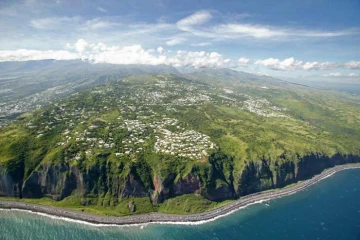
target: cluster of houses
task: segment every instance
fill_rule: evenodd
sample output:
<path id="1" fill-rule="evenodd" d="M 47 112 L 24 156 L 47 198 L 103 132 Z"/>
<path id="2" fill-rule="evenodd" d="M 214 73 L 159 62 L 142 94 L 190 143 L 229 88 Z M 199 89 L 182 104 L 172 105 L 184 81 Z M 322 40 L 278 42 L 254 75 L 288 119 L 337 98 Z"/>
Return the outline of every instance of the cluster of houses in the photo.
<path id="1" fill-rule="evenodd" d="M 88 147 L 93 148 L 106 149 L 110 149 L 115 147 L 115 143 L 111 133 L 104 139 L 103 137 L 98 137 L 90 136 L 94 134 L 88 129 L 84 130 L 84 132 L 81 132 L 77 131 L 73 132 L 68 129 L 67 129 L 62 133 L 63 137 L 63 141 L 57 143 L 57 145 L 62 146 L 74 141 L 75 145 Z"/>
<path id="2" fill-rule="evenodd" d="M 212 98 L 207 95 L 203 94 L 200 94 L 196 95 L 191 95 L 176 99 L 172 102 L 173 105 L 184 106 L 188 106 L 197 105 L 202 103 L 206 101 L 212 101 Z"/>
<path id="3" fill-rule="evenodd" d="M 172 155 L 191 158 L 192 159 L 199 159 L 204 156 L 208 156 L 209 150 L 213 149 L 217 146 L 210 141 L 210 137 L 206 135 L 193 130 L 186 130 L 180 126 L 177 119 L 169 118 L 163 118 L 163 120 L 155 123 L 155 129 L 154 129 L 156 141 L 154 147 L 155 152 L 159 152 Z M 174 130 L 171 131 L 166 128 L 166 126 L 173 126 Z"/>
<path id="4" fill-rule="evenodd" d="M 143 151 L 145 142 L 150 139 L 150 134 L 154 134 L 156 141 L 154 145 L 154 152 L 161 153 L 190 158 L 191 159 L 200 159 L 201 157 L 208 156 L 209 150 L 213 149 L 217 146 L 210 141 L 210 137 L 204 134 L 191 130 L 186 131 L 181 125 L 177 119 L 164 117 L 159 120 L 146 121 L 150 119 L 145 118 L 146 123 L 141 120 L 124 120 L 124 125 L 127 129 L 130 135 L 122 141 L 122 152 L 116 152 L 115 155 L 119 157 L 126 155 L 136 154 Z M 174 127 L 172 131 L 166 128 L 170 126 Z"/>
<path id="5" fill-rule="evenodd" d="M 12 115 L 30 111 L 34 109 L 40 109 L 43 105 L 47 105 L 51 100 L 55 99 L 59 96 L 64 95 L 72 90 L 66 88 L 60 87 L 53 87 L 41 92 L 32 94 L 23 98 L 18 99 L 14 100 L 2 99 L 4 101 L 0 105 L 0 119 L 2 118 L 6 119 L 8 117 Z M 0 121 L 0 128 L 8 125 L 14 121 L 8 120 Z M 7 90 L 2 92 L 11 94 L 14 91 L 11 89 L 4 89 Z"/>
<path id="6" fill-rule="evenodd" d="M 173 118 L 169 118 L 164 114 L 155 109 L 159 107 L 162 111 L 175 112 L 179 111 L 178 106 L 188 106 L 201 104 L 207 101 L 216 101 L 210 97 L 216 94 L 222 100 L 217 100 L 217 104 L 227 105 L 246 110 L 265 117 L 273 117 L 288 118 L 285 114 L 278 113 L 287 110 L 272 105 L 265 99 L 254 99 L 247 95 L 239 93 L 231 89 L 206 89 L 190 83 L 175 82 L 164 77 L 164 80 L 158 80 L 154 87 L 146 87 L 132 86 L 122 89 L 106 88 L 93 90 L 90 95 L 97 100 L 87 104 L 76 104 L 82 96 L 76 93 L 72 95 L 74 103 L 57 103 L 43 123 L 28 123 L 27 128 L 36 128 L 39 139 L 47 131 L 56 127 L 60 124 L 64 130 L 61 135 L 62 139 L 56 145 L 63 146 L 71 143 L 82 147 L 89 154 L 95 151 L 109 150 L 118 157 L 125 156 L 135 156 L 150 146 L 155 152 L 194 159 L 200 159 L 209 155 L 210 151 L 217 146 L 210 141 L 210 137 L 197 131 L 186 129 L 186 125 Z M 116 112 L 116 109 L 120 114 L 111 117 L 99 125 L 93 123 L 94 118 L 99 118 L 112 112 Z M 246 98 L 246 101 L 239 101 L 239 95 Z"/>
<path id="7" fill-rule="evenodd" d="M 217 95 L 221 99 L 216 103 L 223 105 L 236 108 L 254 113 L 260 116 L 271 118 L 289 118 L 289 116 L 279 112 L 287 111 L 287 109 L 274 106 L 266 99 L 260 98 L 254 98 L 246 94 L 237 92 L 233 90 L 222 88 L 224 89 L 217 89 Z M 236 97 L 246 98 L 248 100 L 242 101 L 237 99 Z M 267 87 L 262 87 L 262 89 L 267 89 Z"/>
<path id="8" fill-rule="evenodd" d="M 143 150 L 143 146 L 145 142 L 149 139 L 148 130 L 148 126 L 144 123 L 139 120 L 124 120 L 124 125 L 120 125 L 120 127 L 124 127 L 128 129 L 129 135 L 128 137 L 122 140 L 121 145 L 122 152 L 116 152 L 115 155 L 118 156 L 133 154 L 139 153 Z"/>
<path id="9" fill-rule="evenodd" d="M 215 144 L 211 142 L 209 136 L 192 130 L 181 132 L 172 132 L 166 129 L 159 129 L 157 132 L 155 145 L 154 146 L 154 150 L 157 152 L 190 158 L 191 159 L 198 159 L 208 156 L 210 150 L 216 148 Z"/>
<path id="10" fill-rule="evenodd" d="M 156 84 L 153 84 L 157 87 L 156 89 L 146 90 L 140 88 L 134 89 L 131 95 L 133 99 L 144 106 L 151 106 L 155 105 L 160 106 L 190 106 L 202 104 L 206 101 L 212 101 L 212 98 L 208 95 L 211 93 L 206 90 L 202 89 L 198 86 L 191 83 L 176 82 L 167 78 L 163 76 L 159 75 L 159 76 L 166 80 L 157 80 Z"/>
<path id="11" fill-rule="evenodd" d="M 239 108 L 241 109 L 245 109 L 260 116 L 266 117 L 271 118 L 269 117 L 276 118 L 289 118 L 289 116 L 284 114 L 278 113 L 279 112 L 288 110 L 285 108 L 278 108 L 280 107 L 272 106 L 271 104 L 268 100 L 264 99 L 257 99 L 249 98 L 249 99 L 243 102 L 243 107 Z"/>

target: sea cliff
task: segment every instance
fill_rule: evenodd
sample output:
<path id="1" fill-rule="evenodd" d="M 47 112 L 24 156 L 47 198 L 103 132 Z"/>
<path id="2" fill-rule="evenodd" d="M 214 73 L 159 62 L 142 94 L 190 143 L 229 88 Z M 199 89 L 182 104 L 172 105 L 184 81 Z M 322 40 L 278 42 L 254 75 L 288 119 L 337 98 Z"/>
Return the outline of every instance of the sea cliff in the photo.
<path id="1" fill-rule="evenodd" d="M 328 168 L 342 164 L 360 162 L 359 156 L 337 154 L 330 157 L 316 154 L 312 154 L 289 160 L 284 158 L 280 161 L 260 160 L 246 161 L 241 171 L 230 170 L 218 165 L 221 161 L 214 155 L 210 156 L 209 163 L 193 167 L 190 172 L 182 175 L 178 172 L 171 172 L 166 175 L 160 176 L 149 165 L 147 174 L 149 182 L 134 169 L 127 172 L 117 166 L 112 167 L 97 163 L 88 168 L 84 169 L 64 163 L 60 164 L 41 163 L 28 177 L 23 179 L 3 166 L 0 166 L 0 195 L 9 197 L 30 198 L 38 198 L 47 197 L 59 201 L 69 196 L 78 197 L 83 205 L 114 206 L 124 197 L 149 197 L 154 204 L 160 203 L 167 199 L 181 195 L 195 193 L 213 201 L 217 201 L 236 198 L 261 191 L 278 188 L 310 178 Z"/>

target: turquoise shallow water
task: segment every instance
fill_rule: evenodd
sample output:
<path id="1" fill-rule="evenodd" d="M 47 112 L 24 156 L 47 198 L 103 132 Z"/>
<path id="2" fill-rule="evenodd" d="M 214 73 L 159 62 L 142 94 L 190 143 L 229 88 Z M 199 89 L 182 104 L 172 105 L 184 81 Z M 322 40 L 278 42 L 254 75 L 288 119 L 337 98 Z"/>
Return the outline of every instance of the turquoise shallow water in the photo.
<path id="1" fill-rule="evenodd" d="M 228 216 L 206 224 L 193 226 L 183 225 L 148 225 L 144 227 L 96 227 L 53 219 L 28 213 L 13 211 L 0 211 L 0 239 L 47 239 L 77 239 L 81 240 L 110 239 L 144 239 L 148 240 L 153 239 L 253 239 L 279 240 L 284 239 L 300 240 L 304 239 L 349 240 L 360 240 L 360 169 L 353 169 L 340 172 L 297 194 L 282 198 L 250 206 Z"/>

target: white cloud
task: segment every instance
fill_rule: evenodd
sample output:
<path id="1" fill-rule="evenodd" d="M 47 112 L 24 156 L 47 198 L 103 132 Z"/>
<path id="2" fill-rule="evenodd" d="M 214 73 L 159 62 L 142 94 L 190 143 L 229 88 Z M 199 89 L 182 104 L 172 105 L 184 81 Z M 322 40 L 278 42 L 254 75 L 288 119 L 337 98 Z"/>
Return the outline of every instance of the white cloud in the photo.
<path id="1" fill-rule="evenodd" d="M 242 57 L 238 59 L 238 65 L 243 66 L 247 65 L 250 61 L 250 59 Z"/>
<path id="2" fill-rule="evenodd" d="M 348 73 L 332 72 L 334 73 L 330 73 L 322 75 L 322 76 L 327 77 L 360 77 L 360 73 Z"/>
<path id="3" fill-rule="evenodd" d="M 108 11 L 106 9 L 101 7 L 97 7 L 97 10 L 101 12 L 105 13 Z"/>
<path id="4" fill-rule="evenodd" d="M 338 77 L 343 76 L 343 74 L 338 72 L 333 72 L 335 73 L 331 73 L 322 75 L 322 76 L 327 77 Z"/>
<path id="5" fill-rule="evenodd" d="M 274 38 L 279 39 L 302 38 L 315 38 L 336 37 L 354 34 L 358 34 L 358 31 L 354 30 L 332 31 L 322 31 L 295 29 L 278 27 L 253 24 L 235 23 L 230 23 L 226 24 L 222 24 L 214 26 L 212 32 L 223 38 L 229 38 L 229 39 L 245 37 L 252 37 L 260 39 L 265 39 Z M 211 34 L 207 34 L 204 36 L 211 36 Z"/>
<path id="6" fill-rule="evenodd" d="M 79 39 L 75 44 L 74 46 L 76 51 L 80 54 L 82 54 L 89 45 L 84 39 Z"/>
<path id="7" fill-rule="evenodd" d="M 351 77 L 360 77 L 360 73 L 349 73 L 348 76 Z"/>
<path id="8" fill-rule="evenodd" d="M 66 24 L 76 24 L 80 21 L 80 17 L 53 17 L 51 18 L 47 18 L 35 19 L 30 21 L 30 26 L 37 29 L 42 30 L 56 29 L 61 27 Z"/>
<path id="9" fill-rule="evenodd" d="M 340 64 L 331 62 L 316 62 L 318 61 L 310 62 L 306 62 L 299 60 L 295 60 L 293 57 L 282 60 L 273 58 L 264 59 L 262 60 L 258 60 L 253 63 L 256 65 L 261 65 L 274 70 L 281 70 L 285 71 L 294 70 L 326 70 L 338 68 L 344 66 L 344 64 Z"/>
<path id="10" fill-rule="evenodd" d="M 207 11 L 199 11 L 195 13 L 178 21 L 177 24 L 178 28 L 184 31 L 189 31 L 193 25 L 200 25 L 205 23 L 211 19 L 212 17 L 212 15 Z"/>
<path id="11" fill-rule="evenodd" d="M 154 23 L 133 21 L 131 16 L 124 16 L 108 15 L 96 18 L 76 17 L 60 17 L 33 19 L 28 24 L 40 31 L 30 31 L 27 37 L 22 37 L 21 42 L 26 40 L 34 46 L 38 45 L 40 36 L 46 38 L 43 43 L 49 45 L 54 37 L 58 38 L 56 42 L 63 44 L 72 39 L 82 36 L 95 41 L 104 41 L 127 45 L 137 44 L 141 44 L 152 47 L 158 46 L 159 42 L 164 46 L 176 46 L 185 42 L 188 46 L 195 47 L 204 47 L 213 44 L 218 46 L 220 41 L 232 41 L 239 40 L 239 44 L 242 39 L 248 40 L 253 38 L 265 40 L 286 40 L 301 37 L 311 38 L 332 37 L 360 33 L 355 29 L 351 30 L 333 31 L 318 31 L 283 27 L 248 23 L 247 15 L 236 17 L 222 14 L 218 12 L 199 11 L 176 22 L 156 22 Z M 15 48 L 9 37 L 4 36 L 1 46 Z M 16 28 L 4 25 L 2 30 L 6 32 L 12 31 L 17 32 Z M 98 6 L 92 6 L 93 10 L 97 11 Z M 255 17 L 249 19 L 249 21 L 255 21 Z M 99 34 L 106 31 L 109 34 Z M 15 36 L 15 34 L 8 34 L 8 36 Z M 56 30 L 58 31 L 47 31 L 45 30 Z"/>
<path id="12" fill-rule="evenodd" d="M 182 43 L 188 40 L 184 38 L 173 38 L 173 39 L 166 41 L 166 45 L 171 46 L 177 45 Z"/>
<path id="13" fill-rule="evenodd" d="M 121 46 L 108 46 L 102 43 L 92 44 L 80 38 L 74 45 L 70 44 L 67 44 L 67 49 L 72 49 L 77 51 L 80 59 L 87 59 L 95 63 L 127 64 L 142 64 L 155 65 L 164 64 L 179 67 L 185 67 L 190 66 L 196 68 L 215 68 L 230 67 L 231 62 L 230 59 L 224 57 L 220 54 L 216 52 L 207 52 L 203 51 L 199 52 L 185 51 L 177 51 L 175 55 L 170 55 L 172 51 L 165 53 L 165 49 L 159 46 L 156 50 L 152 49 L 145 50 L 141 45 Z"/>
<path id="14" fill-rule="evenodd" d="M 199 11 L 177 22 L 177 26 L 180 30 L 191 33 L 197 36 L 221 40 L 230 39 L 237 39 L 247 37 L 251 37 L 261 39 L 267 39 L 274 38 L 278 39 L 303 38 L 315 38 L 336 37 L 355 34 L 359 34 L 358 29 L 350 29 L 338 31 L 326 31 L 307 29 L 302 29 L 286 28 L 279 26 L 268 26 L 264 25 L 239 22 L 233 21 L 231 16 L 230 19 L 226 19 L 225 23 L 221 23 L 209 26 L 202 26 L 206 23 L 213 17 L 208 11 Z"/>
<path id="15" fill-rule="evenodd" d="M 230 61 L 230 59 L 226 58 L 225 58 L 220 54 L 216 52 L 210 52 L 212 53 L 202 51 L 200 52 L 178 51 L 177 50 L 177 54 L 173 57 L 167 60 L 168 64 L 177 67 L 188 67 L 190 66 L 196 68 L 206 68 L 204 67 L 213 68 L 220 68 L 229 67 Z"/>
<path id="16" fill-rule="evenodd" d="M 330 62 L 307 62 L 303 63 L 300 61 L 301 62 L 300 67 L 301 68 L 305 70 L 324 70 L 333 69 L 341 67 L 342 66 L 336 63 Z"/>
<path id="17" fill-rule="evenodd" d="M 243 36 L 249 36 L 257 38 L 267 38 L 280 36 L 284 36 L 285 34 L 286 33 L 280 30 L 271 29 L 267 27 L 254 25 L 244 24 L 227 24 L 225 25 L 220 25 L 216 26 L 214 30 L 218 33 L 221 34 L 226 34 L 222 36 L 224 36 L 230 38 L 235 38 Z"/>
<path id="18" fill-rule="evenodd" d="M 164 48 L 160 46 L 160 47 L 157 48 L 157 52 L 161 54 L 164 53 Z"/>
<path id="19" fill-rule="evenodd" d="M 258 60 L 253 63 L 256 65 L 261 65 L 274 70 L 281 70 L 285 71 L 294 70 L 328 70 L 340 68 L 351 69 L 360 69 L 360 61 L 350 61 L 345 63 L 325 62 L 317 62 L 319 61 L 307 62 L 303 61 L 294 59 L 293 57 L 282 60 L 273 58 L 264 59 L 262 60 Z"/>
<path id="20" fill-rule="evenodd" d="M 351 61 L 344 64 L 345 69 L 346 68 L 353 69 L 360 69 L 360 61 Z"/>
<path id="21" fill-rule="evenodd" d="M 85 26 L 86 26 L 85 29 L 93 30 L 104 29 L 120 25 L 122 24 L 116 22 L 108 21 L 99 18 L 96 18 L 86 21 Z"/>
<path id="22" fill-rule="evenodd" d="M 109 46 L 103 43 L 90 43 L 83 39 L 79 39 L 73 44 L 66 44 L 66 50 L 50 50 L 44 51 L 20 49 L 13 51 L 0 51 L 0 61 L 19 61 L 49 59 L 63 60 L 70 59 L 86 59 L 92 62 L 97 63 L 128 64 L 144 64 L 153 65 L 164 64 L 179 67 L 186 67 L 190 66 L 196 68 L 233 68 L 237 66 L 246 66 L 251 64 L 264 66 L 270 69 L 287 71 L 296 70 L 301 70 L 305 71 L 314 70 L 329 70 L 342 68 L 345 69 L 360 69 L 360 61 L 351 61 L 343 63 L 328 62 L 306 61 L 297 60 L 292 57 L 281 60 L 276 58 L 270 58 L 253 61 L 245 57 L 241 57 L 235 62 L 219 53 L 215 52 L 197 51 L 179 51 L 175 52 L 170 50 L 165 51 L 164 47 L 159 47 L 156 49 L 145 49 L 140 45 L 118 46 Z M 349 73 L 347 77 L 357 77 L 359 73 Z M 331 73 L 326 76 L 342 76 L 336 73 Z"/>
<path id="23" fill-rule="evenodd" d="M 269 59 L 259 60 L 255 61 L 255 64 L 258 65 L 262 65 L 271 69 L 276 70 L 293 70 L 303 64 L 303 62 L 301 61 L 296 60 L 293 58 L 288 58 L 281 61 L 281 60 L 273 58 L 267 58 Z"/>
<path id="24" fill-rule="evenodd" d="M 30 21 L 30 26 L 39 30 L 45 30 L 64 29 L 68 27 L 74 31 L 89 31 L 109 28 L 121 25 L 121 23 L 114 21 L 113 17 L 109 22 L 109 18 L 95 18 L 86 20 L 80 17 L 76 16 L 77 17 L 58 17 L 46 18 L 34 19 Z"/>
<path id="25" fill-rule="evenodd" d="M 67 60 L 76 59 L 78 58 L 77 54 L 64 50 L 55 51 L 53 50 L 42 51 L 34 50 L 19 49 L 17 50 L 12 51 L 6 50 L 0 51 L 0 62 L 9 61 L 19 61 L 40 60 L 47 59 L 62 60 Z"/>
<path id="26" fill-rule="evenodd" d="M 166 64 L 166 55 L 153 55 L 151 50 L 147 50 L 143 49 L 140 45 L 133 45 L 131 46 L 124 46 L 126 47 L 115 46 L 109 47 L 105 46 L 101 51 L 97 52 L 90 52 L 82 57 L 90 60 L 95 63 L 101 63 L 122 64 L 146 64 L 151 65 Z"/>
<path id="27" fill-rule="evenodd" d="M 197 43 L 191 44 L 191 46 L 195 47 L 199 47 L 208 46 L 212 44 L 208 42 L 199 42 L 201 43 Z"/>

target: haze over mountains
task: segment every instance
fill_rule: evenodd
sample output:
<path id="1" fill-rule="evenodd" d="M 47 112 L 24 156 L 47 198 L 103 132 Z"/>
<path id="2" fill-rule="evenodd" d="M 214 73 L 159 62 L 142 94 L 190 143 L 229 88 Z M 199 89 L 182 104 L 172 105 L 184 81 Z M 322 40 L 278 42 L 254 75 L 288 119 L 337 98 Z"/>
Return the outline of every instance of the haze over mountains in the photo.
<path id="1" fill-rule="evenodd" d="M 125 223 L 204 222 L 256 203 L 285 197 L 289 208 L 296 207 L 288 196 L 299 190 L 309 198 L 309 186 L 341 170 L 360 166 L 360 0 L 275 0 L 223 0 L 219 1 L 127 0 L 0 0 L 0 135 L 0 208 L 25 210 L 94 223 Z M 346 214 L 341 200 L 331 207 L 336 211 L 322 211 L 305 201 L 308 210 L 322 217 L 315 221 L 304 211 L 304 219 L 297 218 L 286 207 L 276 210 L 289 226 L 279 221 L 265 224 L 274 233 L 280 222 L 280 231 L 273 238 L 266 234 L 256 221 L 251 231 L 268 239 L 296 237 L 323 239 L 334 233 L 326 229 L 340 216 L 349 219 L 335 230 L 339 233 L 332 239 L 357 239 L 359 232 L 343 235 L 352 231 L 353 214 Z M 198 235 L 186 233 L 190 238 L 204 239 L 208 236 L 240 240 L 245 224 L 226 218 L 218 224 L 224 227 L 224 232 L 214 230 L 204 234 L 197 229 Z M 18 218 L 7 225 L 0 224 L 1 238 L 21 239 Z M 159 237 L 182 239 L 183 226 L 160 232 Z M 27 238 L 36 239 L 44 235 L 42 231 L 25 228 Z M 62 232 L 76 239 L 72 232 L 60 225 Z M 308 219 L 315 230 L 305 234 Z M 160 238 L 155 235 L 143 234 L 147 239 Z M 229 222 L 234 222 L 234 230 L 225 227 Z M 264 204 L 264 208 L 273 208 L 272 203 Z M 1 222 L 10 210 L 0 215 Z M 357 209 L 353 199 L 348 205 Z M 334 192 L 328 196 L 342 197 Z M 317 229 L 325 235 L 316 234 Z M 7 229 L 11 236 L 6 238 Z"/>
<path id="2" fill-rule="evenodd" d="M 124 65 L 102 64 L 92 64 L 88 62 L 79 60 L 58 61 L 50 60 L 42 60 L 38 61 L 10 62 L 0 63 L 0 83 L 2 87 L 0 91 L 0 117 L 6 117 L 30 110 L 37 106 L 42 106 L 55 99 L 66 96 L 81 89 L 111 81 L 130 75 L 153 73 L 178 73 L 176 69 L 170 66 L 160 65 L 155 66 L 143 65 Z"/>
<path id="3" fill-rule="evenodd" d="M 94 64 L 87 61 L 77 60 L 65 60 L 61 61 L 49 60 L 41 60 L 37 61 L 9 62 L 0 62 L 0 83 L 2 87 L 0 91 L 0 117 L 8 117 L 12 115 L 27 111 L 37 106 L 42 106 L 55 99 L 66 96 L 74 92 L 88 87 L 102 84 L 106 82 L 117 80 L 120 78 L 131 75 L 169 73 L 180 74 L 178 70 L 172 66 L 162 65 L 127 65 L 105 64 Z M 223 69 L 201 69 L 199 73 L 194 73 L 194 76 L 208 75 L 215 74 L 216 75 L 241 78 L 256 79 L 265 78 L 246 73 Z"/>
<path id="4" fill-rule="evenodd" d="M 6 119 L 19 114 L 44 105 L 55 99 L 67 96 L 72 93 L 88 87 L 98 85 L 131 75 L 170 73 L 180 75 L 194 79 L 202 79 L 206 78 L 210 83 L 212 80 L 223 81 L 245 80 L 249 81 L 253 80 L 280 84 L 290 84 L 282 80 L 263 75 L 257 75 L 240 71 L 236 71 L 224 68 L 215 69 L 209 68 L 196 69 L 191 67 L 185 67 L 177 68 L 166 65 L 126 65 L 99 63 L 95 64 L 88 61 L 80 60 L 37 60 L 33 61 L 26 61 L 4 62 L 0 62 L 0 83 L 2 87 L 0 91 L 0 117 Z M 307 81 L 302 79 L 291 79 L 290 82 L 293 82 L 326 89 L 332 89 L 346 91 L 356 93 L 360 91 L 360 85 L 355 83 L 351 85 L 344 85 L 340 83 L 332 83 Z"/>
<path id="5" fill-rule="evenodd" d="M 45 202 L 52 198 L 52 204 L 105 214 L 123 215 L 158 211 L 172 213 L 182 213 L 201 212 L 216 207 L 219 201 L 232 199 L 263 190 L 281 187 L 310 177 L 333 165 L 360 161 L 359 96 L 332 91 L 325 91 L 266 76 L 262 76 L 225 69 L 201 69 L 195 72 L 183 74 L 173 67 L 165 66 L 93 64 L 81 61 L 46 61 L 3 63 L 2 70 L 1 112 L 3 116 L 0 132 L 0 196 L 35 198 Z"/>

